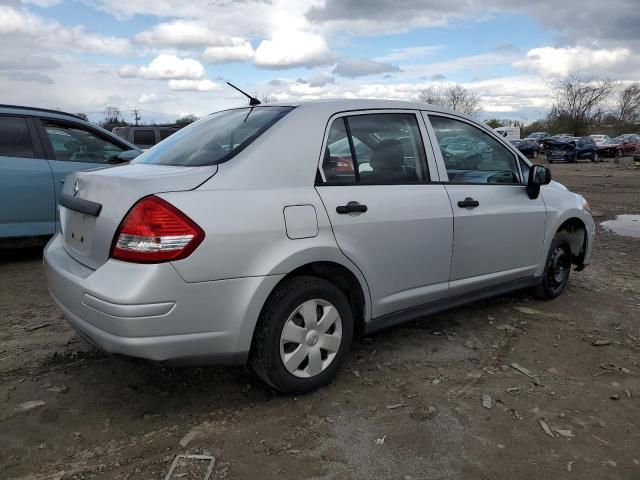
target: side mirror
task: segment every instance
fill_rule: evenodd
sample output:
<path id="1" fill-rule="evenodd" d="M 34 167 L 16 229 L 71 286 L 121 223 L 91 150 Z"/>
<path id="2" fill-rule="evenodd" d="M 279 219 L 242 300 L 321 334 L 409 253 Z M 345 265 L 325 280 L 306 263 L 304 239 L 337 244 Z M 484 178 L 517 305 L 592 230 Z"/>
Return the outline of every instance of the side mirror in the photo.
<path id="1" fill-rule="evenodd" d="M 529 177 L 527 183 L 526 189 L 528 196 L 532 199 L 538 198 L 541 186 L 549 184 L 551 180 L 551 173 L 550 169 L 542 165 L 533 165 L 529 171 Z"/>

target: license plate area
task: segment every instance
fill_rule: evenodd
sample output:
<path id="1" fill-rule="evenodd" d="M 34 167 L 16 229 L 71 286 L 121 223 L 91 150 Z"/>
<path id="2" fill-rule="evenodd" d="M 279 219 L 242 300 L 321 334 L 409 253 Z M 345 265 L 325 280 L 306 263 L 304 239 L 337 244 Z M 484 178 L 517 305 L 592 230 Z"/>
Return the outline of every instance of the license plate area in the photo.
<path id="1" fill-rule="evenodd" d="M 67 246 L 84 255 L 88 255 L 91 251 L 93 244 L 93 234 L 95 227 L 96 217 L 67 209 L 65 207 L 63 216 L 61 213 L 63 235 Z"/>

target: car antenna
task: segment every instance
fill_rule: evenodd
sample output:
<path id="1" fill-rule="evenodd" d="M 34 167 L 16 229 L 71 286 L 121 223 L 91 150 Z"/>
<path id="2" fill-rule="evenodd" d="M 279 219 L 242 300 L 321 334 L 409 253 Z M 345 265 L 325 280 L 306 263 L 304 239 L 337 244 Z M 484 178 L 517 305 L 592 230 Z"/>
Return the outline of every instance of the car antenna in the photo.
<path id="1" fill-rule="evenodd" d="M 227 81 L 226 83 L 230 86 L 244 95 L 249 99 L 249 105 L 252 106 L 260 105 L 262 103 L 257 98 L 253 97 L 236 86 L 231 83 Z"/>

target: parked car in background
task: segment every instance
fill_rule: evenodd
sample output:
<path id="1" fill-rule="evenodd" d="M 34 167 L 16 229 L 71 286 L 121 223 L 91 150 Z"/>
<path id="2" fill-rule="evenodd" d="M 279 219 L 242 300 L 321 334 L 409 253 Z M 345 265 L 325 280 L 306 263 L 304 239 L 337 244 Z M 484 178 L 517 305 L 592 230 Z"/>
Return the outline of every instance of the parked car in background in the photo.
<path id="1" fill-rule="evenodd" d="M 177 127 L 173 127 L 150 125 L 152 126 L 137 126 L 117 127 L 113 128 L 113 133 L 142 149 L 148 149 L 165 139 L 179 130 Z"/>
<path id="2" fill-rule="evenodd" d="M 43 236 L 51 235 L 56 232 L 57 206 L 65 177 L 69 172 L 107 166 L 131 160 L 141 152 L 137 147 L 105 130 L 74 115 L 62 112 L 21 106 L 0 105 L 0 205 L 0 239 Z"/>
<path id="3" fill-rule="evenodd" d="M 355 332 L 366 334 L 467 302 L 531 286 L 542 299 L 556 298 L 567 286 L 572 265 L 581 270 L 590 260 L 595 225 L 585 198 L 552 181 L 549 168 L 533 164 L 488 126 L 466 115 L 428 104 L 377 100 L 328 100 L 236 108 L 214 113 L 190 125 L 127 165 L 91 172 L 80 172 L 68 176 L 60 207 L 63 230 L 46 245 L 44 260 L 48 288 L 70 324 L 84 337 L 108 352 L 174 363 L 250 364 L 261 379 L 282 393 L 301 394 L 326 384 L 345 360 Z M 444 152 L 441 139 L 452 137 L 474 144 Z M 339 168 L 347 143 L 352 169 Z M 468 165 L 467 151 L 483 152 L 479 162 Z M 355 138 L 366 146 L 363 160 L 355 148 Z"/>
<path id="4" fill-rule="evenodd" d="M 551 163 L 558 161 L 575 162 L 584 159 L 588 159 L 594 162 L 600 161 L 597 145 L 595 144 L 594 140 L 589 137 L 557 137 L 545 142 L 545 146 L 547 154 L 547 160 Z"/>
<path id="5" fill-rule="evenodd" d="M 521 140 L 510 140 L 510 143 L 515 146 L 518 150 L 526 156 L 530 158 L 537 158 L 540 151 L 540 147 L 537 142 L 531 139 L 525 139 Z"/>
<path id="6" fill-rule="evenodd" d="M 600 145 L 610 138 L 608 135 L 600 134 L 596 134 L 588 136 L 593 139 L 596 144 L 596 145 Z"/>
<path id="7" fill-rule="evenodd" d="M 623 155 L 633 155 L 636 149 L 640 144 L 640 135 L 634 134 L 623 134 L 618 137 L 621 141 Z"/>
<path id="8" fill-rule="evenodd" d="M 544 141 L 550 138 L 550 134 L 546 132 L 533 132 L 526 138 L 534 141 L 538 144 L 539 148 L 539 152 L 544 152 Z"/>
<path id="9" fill-rule="evenodd" d="M 530 134 L 529 134 L 527 138 L 532 139 L 537 141 L 541 141 L 550 137 L 550 134 L 546 132 L 534 132 Z"/>
<path id="10" fill-rule="evenodd" d="M 633 156 L 634 161 L 640 161 L 640 144 L 636 149 Z"/>
<path id="11" fill-rule="evenodd" d="M 623 156 L 623 143 L 622 139 L 618 138 L 609 138 L 601 144 L 597 145 L 599 155 L 602 159 L 607 158 L 618 158 Z"/>

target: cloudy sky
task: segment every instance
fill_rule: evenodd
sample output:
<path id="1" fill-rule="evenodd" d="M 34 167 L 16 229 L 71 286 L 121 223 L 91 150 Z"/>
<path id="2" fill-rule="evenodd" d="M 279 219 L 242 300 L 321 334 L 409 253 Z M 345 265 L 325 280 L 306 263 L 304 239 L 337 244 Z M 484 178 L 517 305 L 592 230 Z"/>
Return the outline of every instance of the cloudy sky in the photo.
<path id="1" fill-rule="evenodd" d="M 537 0 L 258 0 L 31 0 L 0 0 L 0 103 L 32 105 L 88 113 L 93 120 L 99 120 L 106 105 L 118 106 L 129 120 L 132 108 L 141 109 L 144 121 L 165 121 L 190 112 L 199 116 L 227 107 L 244 104 L 244 99 L 223 84 L 228 80 L 258 96 L 269 95 L 281 101 L 317 98 L 384 98 L 412 100 L 427 86 L 458 82 L 482 95 L 485 117 L 513 118 L 531 121 L 543 116 L 551 100 L 548 83 L 575 70 L 622 81 L 640 81 L 640 5 L 637 0 Z"/>

